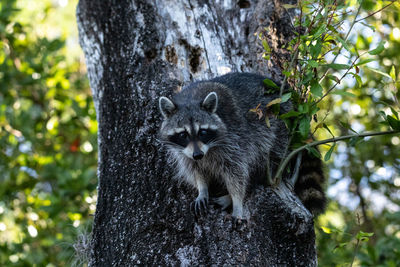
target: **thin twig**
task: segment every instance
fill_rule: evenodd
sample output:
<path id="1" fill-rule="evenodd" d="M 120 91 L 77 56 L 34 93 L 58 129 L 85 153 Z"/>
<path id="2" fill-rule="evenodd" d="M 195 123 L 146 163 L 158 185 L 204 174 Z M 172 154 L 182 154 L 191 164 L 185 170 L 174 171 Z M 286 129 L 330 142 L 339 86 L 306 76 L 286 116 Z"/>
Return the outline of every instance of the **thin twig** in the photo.
<path id="1" fill-rule="evenodd" d="M 363 1 L 361 1 L 354 19 L 345 37 L 344 42 L 346 42 L 356 22 L 356 20 L 361 10 L 361 8 Z M 334 58 L 331 63 L 332 65 L 335 62 L 343 48 L 343 44 L 342 44 L 338 52 Z M 330 69 L 328 68 L 323 75 L 322 75 L 320 80 L 319 81 L 319 82 L 323 82 L 322 81 L 328 73 Z"/>
<path id="2" fill-rule="evenodd" d="M 280 165 L 277 172 L 275 176 L 275 184 L 278 184 L 280 182 L 284 170 L 292 158 L 298 153 L 304 150 L 305 149 L 323 144 L 340 141 L 349 139 L 355 137 L 364 137 L 373 136 L 386 135 L 391 134 L 400 133 L 400 131 L 396 130 L 392 130 L 394 131 L 372 132 L 368 132 L 360 134 L 347 135 L 345 136 L 335 137 L 328 139 L 317 141 L 315 141 L 300 147 L 292 151 L 284 160 Z"/>
<path id="3" fill-rule="evenodd" d="M 289 181 L 288 181 L 292 190 L 294 190 L 295 185 L 298 179 L 300 168 L 302 160 L 302 153 L 298 153 L 294 170 L 293 174 Z"/>
<path id="4" fill-rule="evenodd" d="M 317 104 L 330 93 L 342 80 L 349 72 L 353 67 L 355 63 L 361 56 L 357 56 L 354 61 L 353 61 L 351 65 L 337 82 L 332 86 L 328 90 L 323 96 L 314 103 L 312 104 L 315 105 Z"/>
<path id="5" fill-rule="evenodd" d="M 358 252 L 359 244 L 360 244 L 360 240 L 361 239 L 357 238 L 357 241 L 353 257 L 352 261 L 350 265 L 350 267 L 352 267 L 353 264 L 355 260 L 357 252 Z M 360 227 L 361 224 L 360 223 L 360 217 L 358 213 L 356 213 L 357 219 L 357 223 Z"/>
<path id="6" fill-rule="evenodd" d="M 267 173 L 267 184 L 269 185 L 273 185 L 272 175 L 270 163 L 270 154 L 268 154 L 266 163 Z"/>
<path id="7" fill-rule="evenodd" d="M 358 238 L 357 241 L 353 257 L 352 261 L 350 265 L 350 267 L 352 267 L 356 257 L 356 255 L 358 251 L 360 241 Z"/>
<path id="8" fill-rule="evenodd" d="M 383 10 L 391 5 L 398 0 L 395 0 L 393 1 L 389 4 L 380 9 L 379 10 L 372 13 L 367 16 L 364 17 L 360 19 L 355 21 L 356 23 L 361 21 L 374 15 L 377 13 L 381 12 Z"/>

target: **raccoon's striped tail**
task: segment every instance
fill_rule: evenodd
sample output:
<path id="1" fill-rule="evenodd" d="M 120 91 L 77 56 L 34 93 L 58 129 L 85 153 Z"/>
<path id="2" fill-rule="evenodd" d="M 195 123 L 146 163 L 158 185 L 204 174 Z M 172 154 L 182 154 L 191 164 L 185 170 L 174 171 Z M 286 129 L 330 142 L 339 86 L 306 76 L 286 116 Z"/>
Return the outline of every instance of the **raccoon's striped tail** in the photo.
<path id="1" fill-rule="evenodd" d="M 302 155 L 302 161 L 299 170 L 298 178 L 294 188 L 295 193 L 300 199 L 304 205 L 314 216 L 320 214 L 324 212 L 327 200 L 325 194 L 323 187 L 325 179 L 322 167 L 322 161 L 307 151 L 304 151 Z"/>

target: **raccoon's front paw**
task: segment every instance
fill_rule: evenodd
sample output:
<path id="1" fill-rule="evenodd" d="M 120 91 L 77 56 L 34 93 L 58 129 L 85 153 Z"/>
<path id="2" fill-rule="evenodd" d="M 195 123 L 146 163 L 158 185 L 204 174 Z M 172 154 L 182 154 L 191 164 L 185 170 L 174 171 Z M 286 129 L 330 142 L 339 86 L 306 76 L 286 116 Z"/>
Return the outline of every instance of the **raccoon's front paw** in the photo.
<path id="1" fill-rule="evenodd" d="M 246 219 L 234 217 L 232 215 L 232 227 L 233 229 L 237 229 L 245 227 L 247 225 L 247 221 Z"/>
<path id="2" fill-rule="evenodd" d="M 197 197 L 195 201 L 192 203 L 191 208 L 192 214 L 193 212 L 196 217 L 204 216 L 208 211 L 208 198 L 206 197 Z"/>
<path id="3" fill-rule="evenodd" d="M 216 204 L 219 206 L 220 206 L 221 210 L 225 210 L 230 206 L 232 205 L 232 200 L 230 196 L 231 195 L 224 195 L 224 196 L 212 198 L 210 200 L 211 203 Z"/>
<path id="4" fill-rule="evenodd" d="M 247 227 L 248 221 L 246 219 L 234 217 L 232 215 L 232 229 L 241 231 L 242 230 Z"/>
<path id="5" fill-rule="evenodd" d="M 227 221 L 231 220 L 231 231 L 235 230 L 238 231 L 242 231 L 246 228 L 248 224 L 248 220 L 243 218 L 236 217 L 231 214 L 229 214 L 225 216 L 224 220 Z"/>

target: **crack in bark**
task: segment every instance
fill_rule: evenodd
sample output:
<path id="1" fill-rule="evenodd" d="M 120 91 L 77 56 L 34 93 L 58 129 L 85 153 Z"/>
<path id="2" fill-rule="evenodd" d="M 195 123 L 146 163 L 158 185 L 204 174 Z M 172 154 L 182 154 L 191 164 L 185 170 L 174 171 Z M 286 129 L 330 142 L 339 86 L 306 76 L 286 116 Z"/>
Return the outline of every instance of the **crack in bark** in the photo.
<path id="1" fill-rule="evenodd" d="M 197 29 L 200 33 L 201 39 L 203 43 L 204 50 L 207 63 L 208 67 L 207 73 L 208 72 L 210 75 L 212 70 L 211 67 L 210 62 L 208 56 L 207 47 L 204 38 L 203 32 L 201 27 L 197 20 L 196 15 L 194 11 L 194 8 L 190 0 L 188 0 L 189 5 L 191 9 L 192 13 L 196 26 Z"/>

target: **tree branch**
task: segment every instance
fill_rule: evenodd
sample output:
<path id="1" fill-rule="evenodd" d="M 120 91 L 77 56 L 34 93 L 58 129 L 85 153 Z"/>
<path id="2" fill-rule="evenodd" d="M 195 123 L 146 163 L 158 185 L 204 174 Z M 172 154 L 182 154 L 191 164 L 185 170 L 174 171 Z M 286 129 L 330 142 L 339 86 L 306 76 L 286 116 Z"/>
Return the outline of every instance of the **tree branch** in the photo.
<path id="1" fill-rule="evenodd" d="M 339 137 L 335 137 L 328 139 L 317 141 L 315 141 L 300 147 L 292 151 L 285 159 L 280 165 L 277 172 L 275 176 L 275 185 L 279 184 L 280 181 L 284 170 L 292 158 L 298 153 L 309 147 L 312 147 L 317 146 L 323 144 L 340 141 L 349 139 L 355 137 L 364 137 L 373 136 L 386 135 L 391 134 L 400 133 L 400 131 L 394 130 L 393 131 L 373 132 L 368 132 L 360 134 L 348 135 Z"/>

